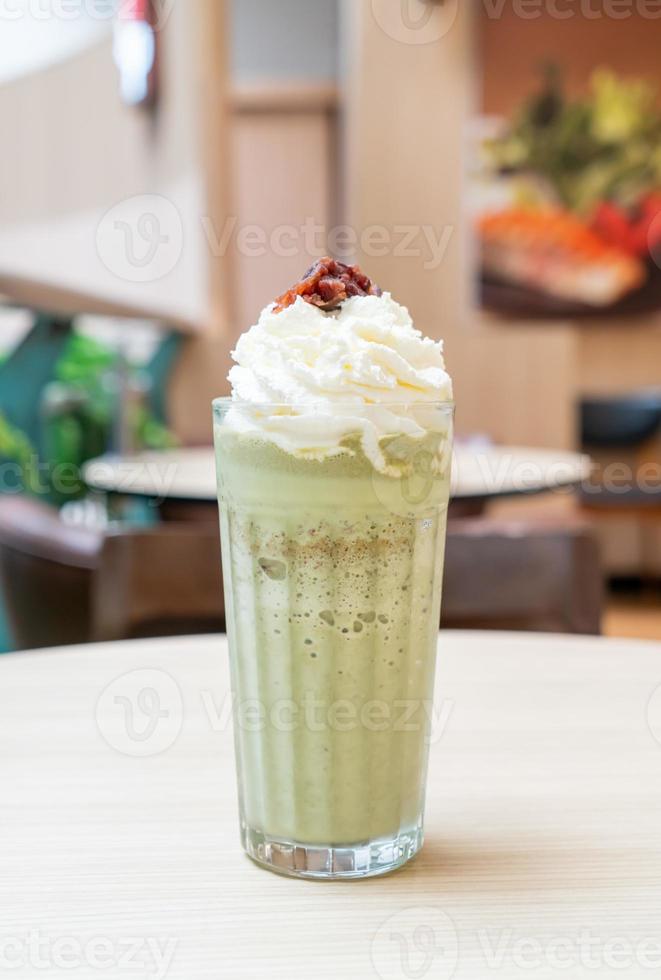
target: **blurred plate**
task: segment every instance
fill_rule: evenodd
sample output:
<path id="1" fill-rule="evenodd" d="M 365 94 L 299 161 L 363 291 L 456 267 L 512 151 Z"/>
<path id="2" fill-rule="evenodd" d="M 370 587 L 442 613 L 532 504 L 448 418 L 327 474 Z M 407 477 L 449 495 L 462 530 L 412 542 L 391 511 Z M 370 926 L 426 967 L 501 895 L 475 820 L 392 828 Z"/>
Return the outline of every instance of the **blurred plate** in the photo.
<path id="1" fill-rule="evenodd" d="M 605 307 L 594 307 L 586 304 L 558 299 L 533 289 L 482 275 L 480 282 L 480 304 L 483 309 L 514 319 L 540 319 L 607 318 L 637 316 L 661 311 L 661 269 L 650 261 L 647 283 L 615 304 Z"/>

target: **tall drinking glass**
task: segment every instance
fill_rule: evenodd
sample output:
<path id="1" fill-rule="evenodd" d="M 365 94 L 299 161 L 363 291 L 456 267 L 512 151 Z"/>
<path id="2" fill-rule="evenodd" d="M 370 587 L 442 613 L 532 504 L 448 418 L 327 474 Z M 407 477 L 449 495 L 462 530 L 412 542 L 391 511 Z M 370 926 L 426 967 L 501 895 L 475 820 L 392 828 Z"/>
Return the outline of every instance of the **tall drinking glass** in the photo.
<path id="1" fill-rule="evenodd" d="M 408 861 L 422 846 L 424 802 L 451 463 L 453 408 L 451 403 L 361 406 L 355 432 L 347 431 L 355 405 L 336 406 L 320 427 L 344 432 L 336 453 L 283 449 L 279 433 L 295 431 L 297 405 L 251 405 L 222 398 L 214 403 L 214 412 L 225 597 L 234 704 L 234 722 L 242 843 L 251 858 L 274 871 L 309 878 L 352 878 L 388 872 Z M 371 446 L 360 432 L 372 412 L 382 433 L 385 418 L 392 421 L 392 434 Z"/>

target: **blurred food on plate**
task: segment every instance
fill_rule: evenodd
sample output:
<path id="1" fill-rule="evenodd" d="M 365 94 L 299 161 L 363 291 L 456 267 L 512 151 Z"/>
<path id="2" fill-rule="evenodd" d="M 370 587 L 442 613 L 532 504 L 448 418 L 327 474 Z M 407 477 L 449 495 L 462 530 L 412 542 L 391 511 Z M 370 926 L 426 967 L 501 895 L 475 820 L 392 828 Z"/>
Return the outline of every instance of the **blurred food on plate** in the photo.
<path id="1" fill-rule="evenodd" d="M 549 66 L 541 90 L 525 102 L 509 121 L 491 125 L 491 132 L 482 140 L 480 160 L 480 196 L 482 204 L 476 219 L 481 248 L 484 305 L 497 307 L 504 293 L 493 286 L 499 284 L 536 293 L 535 312 L 540 313 L 540 296 L 577 304 L 577 312 L 614 307 L 639 294 L 645 298 L 639 310 L 661 307 L 661 117 L 654 88 L 645 81 L 625 80 L 602 68 L 593 73 L 586 96 L 570 99 L 565 95 L 559 70 Z M 549 304 L 549 315 L 559 312 L 557 306 Z"/>
<path id="2" fill-rule="evenodd" d="M 530 287 L 562 299 L 572 300 L 598 307 L 610 305 L 642 284 L 647 274 L 643 263 L 624 251 L 607 243 L 569 212 L 554 208 L 537 209 L 513 208 L 482 216 L 479 224 L 483 269 L 488 274 Z"/>

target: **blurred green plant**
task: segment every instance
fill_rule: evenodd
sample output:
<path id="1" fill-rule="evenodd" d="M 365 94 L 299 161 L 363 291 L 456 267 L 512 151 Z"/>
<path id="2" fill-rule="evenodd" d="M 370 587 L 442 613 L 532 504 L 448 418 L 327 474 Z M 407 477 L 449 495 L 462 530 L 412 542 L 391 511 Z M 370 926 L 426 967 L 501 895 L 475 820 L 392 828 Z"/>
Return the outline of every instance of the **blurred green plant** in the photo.
<path id="1" fill-rule="evenodd" d="M 38 492 L 38 457 L 36 449 L 26 435 L 10 423 L 4 414 L 0 410 L 0 463 L 10 463 L 19 468 L 14 482 L 5 478 L 2 482 L 2 489 L 12 491 L 24 488 L 31 492 Z"/>
<path id="2" fill-rule="evenodd" d="M 56 379 L 64 383 L 97 388 L 100 380 L 104 372 L 112 369 L 116 361 L 116 356 L 114 352 L 99 342 L 80 333 L 72 332 L 64 352 L 57 364 L 55 370 Z"/>
<path id="3" fill-rule="evenodd" d="M 567 207 L 583 216 L 588 215 L 602 202 L 611 201 L 622 207 L 634 207 L 645 194 L 661 189 L 661 113 L 656 104 L 656 90 L 651 84 L 640 80 L 626 81 L 607 69 L 596 70 L 591 77 L 589 92 L 584 98 L 570 99 L 565 95 L 559 70 L 554 66 L 546 66 L 542 88 L 517 111 L 505 135 L 487 142 L 486 149 L 492 163 L 498 171 L 528 173 L 543 177 L 558 200 Z"/>
<path id="4" fill-rule="evenodd" d="M 85 461 L 112 449 L 120 408 L 119 399 L 124 393 L 119 384 L 120 365 L 116 353 L 95 339 L 73 332 L 55 370 L 55 380 L 46 390 L 44 396 L 44 449 L 51 473 L 51 494 L 59 502 L 83 497 L 88 491 L 80 472 Z M 176 444 L 175 438 L 166 426 L 161 423 L 142 401 L 131 401 L 126 407 L 126 424 L 132 448 L 162 449 Z M 135 368 L 127 367 L 128 383 L 139 388 L 139 373 Z M 55 476 L 65 472 L 64 466 L 67 473 L 65 493 Z"/>

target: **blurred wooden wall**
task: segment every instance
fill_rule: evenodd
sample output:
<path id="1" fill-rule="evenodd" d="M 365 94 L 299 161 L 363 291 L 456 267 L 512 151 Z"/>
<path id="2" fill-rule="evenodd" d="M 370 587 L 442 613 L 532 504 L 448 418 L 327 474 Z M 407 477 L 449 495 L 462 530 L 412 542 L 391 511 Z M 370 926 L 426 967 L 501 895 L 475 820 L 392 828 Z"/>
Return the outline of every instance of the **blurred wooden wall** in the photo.
<path id="1" fill-rule="evenodd" d="M 574 444 L 573 397 L 576 340 L 569 325 L 492 326 L 476 309 L 472 289 L 473 262 L 470 223 L 466 212 L 468 123 L 477 109 L 479 72 L 475 6 L 455 3 L 432 8 L 428 31 L 430 43 L 415 44 L 415 34 L 398 32 L 396 23 L 377 19 L 381 0 L 358 0 L 346 4 L 346 27 L 352 38 L 351 70 L 347 79 L 349 220 L 358 229 L 382 224 L 392 236 L 397 226 L 434 229 L 439 238 L 446 227 L 451 233 L 447 250 L 438 268 L 424 268 L 430 257 L 420 231 L 415 255 L 401 256 L 393 249 L 383 256 L 362 256 L 365 265 L 381 283 L 408 305 L 419 328 L 445 342 L 447 364 L 455 380 L 459 432 L 485 432 L 502 442 L 567 447 Z M 411 0 L 412 20 L 426 18 L 429 5 Z"/>
<path id="2" fill-rule="evenodd" d="M 346 223 L 357 236 L 369 228 L 383 229 L 392 244 L 358 255 L 368 271 L 409 306 L 421 330 L 445 339 L 448 365 L 455 378 L 460 432 L 486 432 L 498 442 L 572 448 L 577 445 L 575 403 L 583 392 L 630 388 L 654 382 L 661 345 L 661 330 L 655 321 L 582 325 L 569 322 L 505 322 L 479 311 L 473 293 L 473 244 L 467 208 L 468 124 L 482 109 L 482 80 L 496 73 L 489 106 L 521 95 L 524 75 L 550 45 L 571 57 L 569 84 L 583 85 L 597 45 L 611 57 L 621 30 L 611 22 L 590 21 L 590 31 L 576 19 L 551 23 L 512 20 L 506 3 L 501 20 L 485 22 L 484 5 L 448 0 L 441 6 L 422 0 L 342 0 L 342 72 L 340 87 L 303 80 L 232 86 L 218 66 L 227 55 L 218 33 L 218 9 L 206 13 L 214 19 L 218 56 L 207 54 L 216 73 L 215 99 L 226 97 L 227 117 L 219 105 L 215 116 L 227 119 L 227 156 L 208 172 L 222 200 L 210 248 L 219 271 L 218 290 L 227 312 L 215 317 L 216 335 L 195 343 L 181 367 L 180 432 L 191 442 L 209 437 L 207 405 L 209 395 L 225 393 L 229 350 L 240 333 L 253 323 L 262 307 L 299 275 L 311 257 L 299 232 L 306 221 L 329 228 Z M 420 230 L 417 254 L 401 255 L 401 227 L 430 227 L 438 240 L 449 234 L 447 248 L 438 266 L 426 268 L 430 255 Z M 617 65 L 626 71 L 626 56 L 647 72 L 654 69 L 657 31 L 635 29 L 637 41 Z M 242 244 L 236 236 L 259 231 L 267 247 Z M 222 135 L 216 130 L 215 155 L 221 154 Z"/>
<path id="3" fill-rule="evenodd" d="M 314 256 L 305 249 L 305 228 L 307 221 L 326 229 L 337 221 L 338 137 L 338 94 L 335 86 L 303 82 L 296 84 L 266 83 L 233 86 L 226 89 L 227 123 L 225 138 L 227 157 L 215 172 L 222 190 L 223 206 L 217 209 L 218 221 L 206 221 L 207 248 L 223 274 L 220 301 L 226 308 L 213 319 L 218 328 L 189 343 L 177 371 L 173 396 L 178 432 L 186 442 L 207 443 L 211 437 L 210 399 L 230 393 L 227 376 L 231 363 L 229 353 L 241 333 L 255 323 L 261 309 L 299 278 Z"/>
<path id="4" fill-rule="evenodd" d="M 657 4 L 611 6 L 620 16 L 608 16 L 608 4 L 595 0 L 588 5 L 557 4 L 557 9 L 566 13 L 562 18 L 555 16 L 541 4 L 534 17 L 517 17 L 515 0 L 507 0 L 497 18 L 487 12 L 495 6 L 480 2 L 477 26 L 480 57 L 480 112 L 507 115 L 517 108 L 538 82 L 540 66 L 555 63 L 561 68 L 568 92 L 577 95 L 585 92 L 594 68 L 603 66 L 629 77 L 648 79 L 661 92 L 659 68 L 659 43 L 661 39 L 661 7 Z M 637 318 L 599 321 L 599 316 L 564 330 L 567 360 L 573 399 L 589 393 L 620 393 L 658 384 L 661 379 L 661 313 Z M 568 10 L 574 10 L 574 16 L 565 16 Z M 645 16 L 641 11 L 648 10 L 652 16 Z M 588 9 L 590 17 L 580 13 Z"/>
<path id="5" fill-rule="evenodd" d="M 465 209 L 468 195 L 468 131 L 470 121 L 481 109 L 483 19 L 480 5 L 449 1 L 433 6 L 421 0 L 408 2 L 408 23 L 398 25 L 394 10 L 401 7 L 383 0 L 345 0 L 345 32 L 352 67 L 346 82 L 348 121 L 346 169 L 349 183 L 349 220 L 358 230 L 380 224 L 390 232 L 399 225 L 452 229 L 448 248 L 438 269 L 425 268 L 426 250 L 404 257 L 391 248 L 386 255 L 361 255 L 367 269 L 410 308 L 420 329 L 446 341 L 446 360 L 455 380 L 459 432 L 485 432 L 502 443 L 573 448 L 578 444 L 576 402 L 584 391 L 626 390 L 658 381 L 661 332 L 658 318 L 612 323 L 537 322 L 510 322 L 479 311 L 472 290 L 474 271 L 470 219 Z M 521 67 L 536 56 L 522 34 L 527 20 L 512 26 L 507 19 L 489 25 L 500 40 L 498 71 L 505 77 L 499 100 L 521 95 Z M 489 37 L 488 59 L 496 57 L 495 37 Z M 517 27 L 516 42 L 508 34 L 507 26 Z M 643 50 L 649 54 L 652 43 L 648 37 Z"/>
<path id="6" fill-rule="evenodd" d="M 555 17 L 541 3 L 533 18 L 517 16 L 517 0 L 506 0 L 505 4 L 481 2 L 477 4 L 483 87 L 482 105 L 485 113 L 506 114 L 516 108 L 539 76 L 539 68 L 548 63 L 555 63 L 562 68 L 568 91 L 577 95 L 585 91 L 589 77 L 595 67 L 603 65 L 626 75 L 646 78 L 656 86 L 660 84 L 659 65 L 659 47 L 661 39 L 661 6 L 654 12 L 652 4 L 647 5 L 654 16 L 649 18 L 637 12 L 636 3 L 621 5 L 621 17 L 605 16 L 606 3 L 594 0 L 589 5 L 592 16 L 584 16 L 578 3 L 556 3 L 560 13 L 573 11 L 573 16 Z M 497 17 L 489 12 L 495 9 L 500 11 Z"/>
<path id="7" fill-rule="evenodd" d="M 170 393 L 176 430 L 186 443 L 210 439 L 210 398 L 225 393 L 230 350 L 239 333 L 253 323 L 261 307 L 299 275 L 310 258 L 301 229 L 309 222 L 328 228 L 345 223 L 357 234 L 376 230 L 377 245 L 358 253 L 368 272 L 408 305 L 421 329 L 444 339 L 455 381 L 461 432 L 486 431 L 499 441 L 563 447 L 575 445 L 574 401 L 581 391 L 653 381 L 661 337 L 657 324 L 507 324 L 480 314 L 472 296 L 473 257 L 467 199 L 467 124 L 480 109 L 484 51 L 487 70 L 501 44 L 499 70 L 506 80 L 489 105 L 504 105 L 535 55 L 521 40 L 498 42 L 485 33 L 479 4 L 343 0 L 343 75 L 339 90 L 329 83 L 232 85 L 229 77 L 225 2 L 196 0 L 195 13 L 176 3 L 163 35 L 162 102 L 156 118 L 120 105 L 109 39 L 68 63 L 0 90 L 0 110 L 8 149 L 0 160 L 0 274 L 20 258 L 45 278 L 62 278 L 115 304 L 128 303 L 158 312 L 199 334 L 187 344 Z M 105 209 L 128 196 L 155 191 L 175 199 L 186 215 L 185 251 L 172 277 L 155 283 L 129 284 L 100 267 L 93 234 Z M 256 228 L 267 244 L 256 249 L 236 236 Z M 426 233 L 441 241 L 441 260 L 431 263 Z M 649 58 L 651 39 L 640 37 L 641 65 Z M 418 229 L 412 252 L 400 229 Z M 508 20 L 485 26 L 508 37 Z M 17 248 L 17 243 L 38 240 L 40 252 Z"/>

